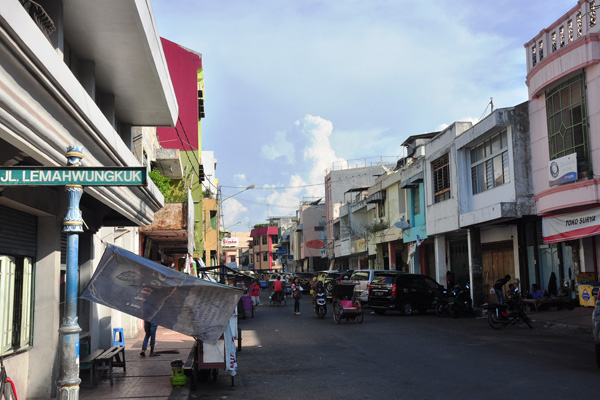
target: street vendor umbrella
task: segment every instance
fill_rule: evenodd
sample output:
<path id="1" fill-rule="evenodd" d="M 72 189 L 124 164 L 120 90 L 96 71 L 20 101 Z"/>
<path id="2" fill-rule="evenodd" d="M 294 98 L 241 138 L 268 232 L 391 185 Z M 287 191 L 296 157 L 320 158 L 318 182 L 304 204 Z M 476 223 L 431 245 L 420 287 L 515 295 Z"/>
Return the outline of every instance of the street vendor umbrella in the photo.
<path id="1" fill-rule="evenodd" d="M 106 249 L 94 274 L 80 297 L 157 324 L 163 327 L 215 344 L 225 330 L 242 294 L 241 290 L 229 286 L 200 279 L 174 270 L 118 247 L 109 244 Z"/>

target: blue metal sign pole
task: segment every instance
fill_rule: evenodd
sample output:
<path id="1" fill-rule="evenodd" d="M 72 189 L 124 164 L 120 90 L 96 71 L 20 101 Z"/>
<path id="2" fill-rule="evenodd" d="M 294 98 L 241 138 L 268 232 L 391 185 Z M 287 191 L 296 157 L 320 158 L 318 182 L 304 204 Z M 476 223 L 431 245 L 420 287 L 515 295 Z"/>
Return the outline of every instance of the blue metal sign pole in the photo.
<path id="1" fill-rule="evenodd" d="M 78 324 L 77 309 L 78 277 L 78 261 L 79 233 L 83 232 L 83 221 L 79 204 L 83 191 L 83 187 L 79 185 L 66 185 L 69 202 L 68 210 L 63 222 L 63 232 L 67 233 L 67 253 L 66 276 L 65 311 L 63 320 L 59 332 L 60 336 L 59 357 L 59 373 L 57 382 L 58 400 L 79 400 L 79 385 L 81 381 L 79 377 L 79 334 L 81 330 Z M 79 146 L 69 146 L 66 156 L 70 166 L 78 167 L 83 156 L 83 148 Z"/>

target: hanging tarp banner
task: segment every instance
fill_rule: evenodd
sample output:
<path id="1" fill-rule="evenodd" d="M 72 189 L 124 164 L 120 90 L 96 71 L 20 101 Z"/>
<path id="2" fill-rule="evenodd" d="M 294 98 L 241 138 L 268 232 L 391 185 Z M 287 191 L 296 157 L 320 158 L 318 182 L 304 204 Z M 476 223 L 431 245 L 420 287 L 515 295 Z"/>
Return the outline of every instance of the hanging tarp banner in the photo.
<path id="1" fill-rule="evenodd" d="M 224 332 L 231 316 L 241 297 L 243 291 L 229 286 L 204 280 L 179 272 L 115 246 L 108 245 L 93 276 L 80 297 L 126 313 L 142 319 L 151 321 L 163 327 L 198 338 L 214 345 Z"/>
<path id="2" fill-rule="evenodd" d="M 544 217 L 542 221 L 542 230 L 544 243 L 552 243 L 592 236 L 600 234 L 600 208 L 590 208 L 576 212 L 560 214 Z"/>

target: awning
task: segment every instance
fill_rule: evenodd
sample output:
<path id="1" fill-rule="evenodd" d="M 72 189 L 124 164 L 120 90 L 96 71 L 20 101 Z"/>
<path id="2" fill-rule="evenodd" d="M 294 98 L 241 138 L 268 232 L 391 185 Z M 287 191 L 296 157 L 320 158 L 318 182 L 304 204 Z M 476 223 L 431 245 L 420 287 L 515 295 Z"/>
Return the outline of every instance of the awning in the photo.
<path id="1" fill-rule="evenodd" d="M 204 280 L 179 272 L 120 248 L 109 244 L 106 249 L 94 274 L 80 297 L 152 322 L 174 331 L 198 338 L 214 345 L 225 330 L 242 294 L 241 290 L 225 285 Z"/>
<path id="2" fill-rule="evenodd" d="M 549 216 L 543 217 L 542 224 L 543 239 L 544 243 L 551 243 L 582 238 L 600 234 L 600 208 L 596 207 L 594 208 L 589 208 L 575 212 L 555 214 Z"/>
<path id="3" fill-rule="evenodd" d="M 417 174 L 404 181 L 401 182 L 399 186 L 401 188 L 417 186 L 417 183 L 422 182 L 424 177 L 423 172 L 424 171 L 422 171 Z"/>

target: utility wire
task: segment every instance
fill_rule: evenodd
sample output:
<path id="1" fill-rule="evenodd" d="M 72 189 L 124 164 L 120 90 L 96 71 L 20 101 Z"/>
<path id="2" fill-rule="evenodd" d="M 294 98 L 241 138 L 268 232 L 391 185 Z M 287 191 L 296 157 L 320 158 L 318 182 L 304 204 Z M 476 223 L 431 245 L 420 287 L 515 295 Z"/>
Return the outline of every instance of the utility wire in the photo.
<path id="1" fill-rule="evenodd" d="M 326 183 L 321 183 L 317 184 L 313 184 L 294 186 L 272 186 L 262 187 L 256 186 L 255 189 L 268 190 L 280 189 L 301 188 L 306 187 L 321 186 L 325 184 Z M 219 185 L 223 188 L 229 188 L 242 189 L 246 187 L 235 186 Z"/>

